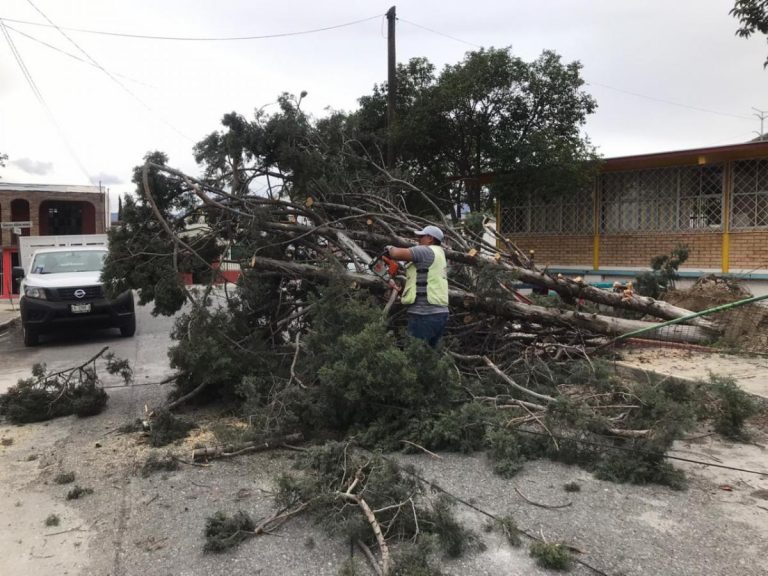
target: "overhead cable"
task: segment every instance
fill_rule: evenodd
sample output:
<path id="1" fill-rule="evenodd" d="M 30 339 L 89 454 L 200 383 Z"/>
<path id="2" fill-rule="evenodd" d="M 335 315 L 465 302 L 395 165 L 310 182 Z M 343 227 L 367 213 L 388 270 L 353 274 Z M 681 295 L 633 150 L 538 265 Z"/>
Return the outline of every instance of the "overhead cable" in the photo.
<path id="1" fill-rule="evenodd" d="M 91 184 L 94 184 L 94 182 L 66 135 L 63 129 L 56 119 L 52 110 L 47 103 L 42 93 L 35 82 L 20 53 L 14 43 L 4 23 L 0 20 L 0 28 L 29 86 L 36 98 L 47 114 L 50 120 L 57 130 L 65 146 L 76 163 Z"/>
<path id="2" fill-rule="evenodd" d="M 99 63 L 76 42 L 59 27 L 50 20 L 47 15 L 40 10 L 31 0 L 26 1 L 55 28 L 72 44 L 91 62 L 105 74 L 122 89 L 137 101 L 146 109 L 153 114 L 162 122 L 181 137 L 189 141 L 193 141 L 193 139 L 183 133 L 153 110 L 154 109 L 145 102 L 110 72 Z"/>
<path id="3" fill-rule="evenodd" d="M 411 21 L 398 17 L 397 20 L 418 28 L 428 31 L 434 34 L 448 38 L 458 42 L 462 43 L 482 49 L 483 46 L 470 42 L 461 39 L 441 32 L 421 25 Z"/>
<path id="4" fill-rule="evenodd" d="M 71 58 L 94 67 L 98 67 L 93 63 L 78 56 L 33 36 L 23 32 L 5 23 L 5 27 L 15 33 L 63 54 Z M 122 74 L 114 73 L 114 75 L 136 83 L 141 84 L 150 88 L 156 88 L 156 87 Z"/>
<path id="5" fill-rule="evenodd" d="M 46 27 L 54 27 L 60 30 L 107 36 L 168 41 L 188 41 L 205 42 L 257 40 L 297 36 L 333 30 L 351 26 L 380 18 L 381 14 L 336 25 L 300 31 L 260 35 L 220 37 L 199 37 L 167 36 L 113 32 L 71 27 L 59 27 L 55 25 L 16 19 L 0 18 L 8 22 Z"/>
<path id="6" fill-rule="evenodd" d="M 743 115 L 733 114 L 677 102 L 631 91 L 600 83 L 585 81 L 586 84 L 605 88 L 630 95 L 635 97 L 642 98 L 666 104 L 702 112 L 734 118 L 748 120 L 752 121 L 752 117 Z M 398 20 L 416 27 L 453 40 L 462 43 L 474 46 L 482 49 L 482 46 L 461 39 L 428 27 L 398 17 Z"/>

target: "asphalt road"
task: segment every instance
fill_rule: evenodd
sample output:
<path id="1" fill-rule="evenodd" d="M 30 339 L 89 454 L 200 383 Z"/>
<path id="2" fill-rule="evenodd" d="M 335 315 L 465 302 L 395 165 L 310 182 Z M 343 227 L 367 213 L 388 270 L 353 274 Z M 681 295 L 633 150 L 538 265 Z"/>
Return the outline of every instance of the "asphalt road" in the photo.
<path id="1" fill-rule="evenodd" d="M 110 397 L 106 411 L 92 418 L 69 417 L 19 427 L 0 423 L 0 574 L 48 576 L 219 576 L 285 575 L 336 576 L 350 549 L 343 535 L 331 533 L 308 518 L 298 516 L 273 535 L 253 538 L 225 555 L 203 553 L 205 522 L 215 512 L 244 510 L 259 520 L 273 513 L 276 477 L 291 469 L 294 452 L 276 451 L 212 461 L 206 465 L 182 465 L 178 470 L 144 477 L 138 471 L 151 453 L 162 455 L 169 450 L 186 459 L 196 437 L 161 449 L 151 449 L 141 434 L 117 434 L 117 428 L 163 402 L 170 388 L 157 384 L 171 372 L 166 359 L 173 319 L 152 317 L 148 309 L 138 308 L 138 328 L 134 338 L 122 339 L 117 331 L 67 333 L 44 341 L 36 348 L 25 348 L 17 327 L 0 337 L 0 391 L 29 375 L 33 362 L 46 362 L 50 367 L 65 368 L 86 360 L 105 346 L 133 363 L 135 383 L 125 388 L 117 377 L 103 376 Z M 596 480 L 585 470 L 548 461 L 531 462 L 511 481 L 494 475 L 484 455 L 442 454 L 439 459 L 421 455 L 397 456 L 474 508 L 457 505 L 456 512 L 463 523 L 481 537 L 487 549 L 458 559 L 443 559 L 443 573 L 450 576 L 545 576 L 552 573 L 536 566 L 525 546 L 513 549 L 497 536 L 482 530 L 487 518 L 476 509 L 499 515 L 511 514 L 523 529 L 552 541 L 563 541 L 583 552 L 578 557 L 598 571 L 577 564 L 571 575 L 643 576 L 659 574 L 725 576 L 763 576 L 768 572 L 766 559 L 768 477 L 691 464 L 685 467 L 691 481 L 687 491 L 678 492 L 662 486 L 628 486 Z M 755 436 L 754 444 L 732 445 L 707 434 L 695 443 L 681 443 L 679 455 L 728 463 L 742 468 L 759 469 L 765 461 L 765 436 Z M 77 485 L 93 489 L 93 493 L 75 501 L 65 499 L 71 485 L 58 485 L 53 478 L 64 472 L 75 472 Z M 204 434 L 205 421 L 216 423 L 216 407 L 186 415 L 203 424 L 194 434 Z M 52 512 L 60 516 L 60 526 L 48 528 L 44 522 Z M 568 494 L 562 486 L 577 481 L 582 491 Z M 360 573 L 373 573 L 365 566 Z"/>
<path id="2" fill-rule="evenodd" d="M 150 306 L 137 306 L 137 331 L 133 338 L 122 338 L 118 329 L 100 330 L 80 328 L 41 337 L 40 346 L 25 348 L 18 323 L 0 334 L 0 394 L 16 383 L 19 378 L 29 377 L 32 366 L 36 363 L 45 362 L 50 368 L 63 368 L 73 366 L 93 356 L 106 345 L 118 357 L 129 359 L 134 369 L 137 383 L 155 378 L 159 380 L 169 373 L 167 354 L 173 320 L 167 317 L 155 317 L 150 314 Z"/>

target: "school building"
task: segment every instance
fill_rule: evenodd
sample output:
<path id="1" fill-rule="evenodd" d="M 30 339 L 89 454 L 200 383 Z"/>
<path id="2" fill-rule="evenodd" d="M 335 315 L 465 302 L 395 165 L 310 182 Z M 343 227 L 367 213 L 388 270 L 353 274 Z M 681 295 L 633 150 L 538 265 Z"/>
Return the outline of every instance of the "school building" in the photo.
<path id="1" fill-rule="evenodd" d="M 105 233 L 108 224 L 108 195 L 106 189 L 96 186 L 52 185 L 40 184 L 21 184 L 0 182 L 0 298 L 9 296 L 18 292 L 19 265 L 18 240 L 19 236 L 42 235 L 98 234 Z"/>
<path id="2" fill-rule="evenodd" d="M 710 273 L 742 278 L 758 293 L 768 292 L 768 142 L 753 142 L 744 144 L 604 159 L 592 188 L 557 197 L 521 192 L 499 203 L 497 217 L 500 232 L 526 251 L 534 249 L 536 264 L 564 274 L 584 276 L 586 281 L 629 280 L 641 270 L 649 270 L 652 257 L 667 253 L 679 243 L 689 247 L 689 258 L 681 269 L 680 277 L 692 279 Z"/>

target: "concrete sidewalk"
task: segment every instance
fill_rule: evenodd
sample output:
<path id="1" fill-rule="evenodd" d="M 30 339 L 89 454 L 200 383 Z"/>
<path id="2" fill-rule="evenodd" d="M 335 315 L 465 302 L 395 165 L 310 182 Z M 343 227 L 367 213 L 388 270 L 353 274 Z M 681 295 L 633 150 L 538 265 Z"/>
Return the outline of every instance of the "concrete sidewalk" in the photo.
<path id="1" fill-rule="evenodd" d="M 20 314 L 19 311 L 18 298 L 6 299 L 0 300 L 0 331 L 6 329 L 9 325 L 13 323 L 18 319 Z"/>
<path id="2" fill-rule="evenodd" d="M 639 370 L 690 381 L 708 380 L 710 374 L 733 377 L 741 388 L 748 393 L 768 400 L 768 357 L 727 354 L 716 352 L 705 352 L 689 350 L 660 348 L 654 349 L 628 349 L 622 351 L 622 359 L 615 364 L 621 368 L 637 371 Z"/>

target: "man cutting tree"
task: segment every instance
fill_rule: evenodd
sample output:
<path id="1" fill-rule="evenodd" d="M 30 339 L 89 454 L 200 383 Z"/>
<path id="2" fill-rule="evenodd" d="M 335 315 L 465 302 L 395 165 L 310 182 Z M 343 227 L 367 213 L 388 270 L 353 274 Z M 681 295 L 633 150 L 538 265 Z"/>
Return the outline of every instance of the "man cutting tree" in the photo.
<path id="1" fill-rule="evenodd" d="M 406 269 L 406 280 L 401 299 L 402 304 L 408 306 L 408 332 L 411 336 L 425 341 L 432 347 L 436 347 L 442 336 L 449 317 L 448 301 L 447 260 L 441 244 L 444 237 L 442 230 L 435 226 L 430 225 L 415 233 L 418 238 L 418 245 L 411 248 L 402 248 L 387 246 L 388 253 L 394 259 L 408 262 Z"/>

